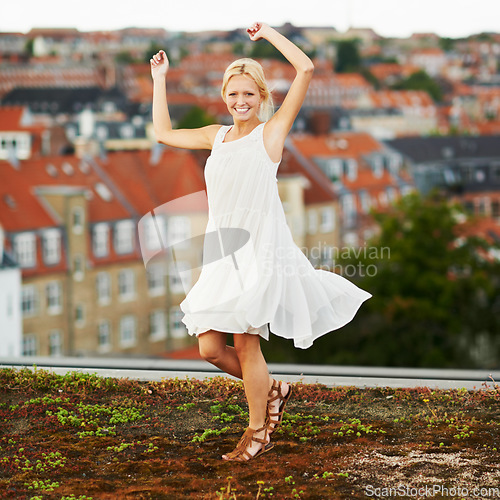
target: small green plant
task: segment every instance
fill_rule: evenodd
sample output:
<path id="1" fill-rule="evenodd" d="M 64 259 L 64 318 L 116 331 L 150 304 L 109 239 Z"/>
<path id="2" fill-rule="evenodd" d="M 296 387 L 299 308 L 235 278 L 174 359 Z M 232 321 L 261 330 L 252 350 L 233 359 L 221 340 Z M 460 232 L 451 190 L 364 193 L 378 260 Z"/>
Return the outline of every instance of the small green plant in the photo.
<path id="1" fill-rule="evenodd" d="M 201 443 L 205 441 L 208 437 L 214 436 L 218 436 L 224 433 L 229 431 L 230 427 L 225 427 L 221 429 L 207 429 L 200 435 L 196 433 L 194 437 L 190 441 L 194 443 L 198 442 Z"/>
<path id="2" fill-rule="evenodd" d="M 218 499 L 223 500 L 236 500 L 236 489 L 232 488 L 231 484 L 232 476 L 228 476 L 227 479 L 227 486 L 220 487 L 220 491 L 216 492 L 216 495 Z"/>
<path id="3" fill-rule="evenodd" d="M 195 403 L 185 403 L 183 404 L 178 406 L 176 409 L 180 411 L 186 411 L 189 409 L 193 408 L 195 405 Z"/>
<path id="4" fill-rule="evenodd" d="M 28 490 L 41 490 L 47 492 L 52 492 L 61 485 L 57 482 L 53 482 L 50 480 L 35 480 L 30 483 L 24 483 L 26 487 L 27 485 Z"/>

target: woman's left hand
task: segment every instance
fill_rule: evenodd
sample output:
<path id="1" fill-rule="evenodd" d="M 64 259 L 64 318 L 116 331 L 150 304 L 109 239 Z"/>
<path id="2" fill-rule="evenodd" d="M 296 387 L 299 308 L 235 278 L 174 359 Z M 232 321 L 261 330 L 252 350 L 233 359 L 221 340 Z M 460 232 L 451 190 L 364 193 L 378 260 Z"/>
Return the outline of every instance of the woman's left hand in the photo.
<path id="1" fill-rule="evenodd" d="M 261 39 L 265 37 L 265 35 L 266 31 L 271 28 L 267 25 L 267 24 L 259 22 L 255 22 L 253 25 L 246 30 L 249 36 L 252 41 L 256 41 Z"/>

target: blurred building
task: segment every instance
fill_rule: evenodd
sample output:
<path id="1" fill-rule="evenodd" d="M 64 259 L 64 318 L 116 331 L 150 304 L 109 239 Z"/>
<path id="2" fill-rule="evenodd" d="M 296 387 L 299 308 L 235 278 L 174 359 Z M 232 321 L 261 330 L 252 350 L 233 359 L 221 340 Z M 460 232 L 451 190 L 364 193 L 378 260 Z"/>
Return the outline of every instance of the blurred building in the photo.
<path id="1" fill-rule="evenodd" d="M 21 355 L 23 338 L 22 335 L 22 321 L 20 312 L 21 296 L 21 273 L 19 267 L 12 257 L 5 251 L 4 244 L 4 232 L 0 224 L 0 357 L 17 357 Z"/>

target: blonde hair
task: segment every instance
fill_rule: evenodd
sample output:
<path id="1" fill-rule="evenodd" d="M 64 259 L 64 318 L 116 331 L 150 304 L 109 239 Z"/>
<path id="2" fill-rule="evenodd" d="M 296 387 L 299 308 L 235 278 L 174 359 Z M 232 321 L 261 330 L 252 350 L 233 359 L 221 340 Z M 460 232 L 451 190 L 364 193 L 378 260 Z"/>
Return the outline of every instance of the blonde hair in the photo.
<path id="1" fill-rule="evenodd" d="M 222 99 L 226 102 L 225 94 L 229 81 L 233 76 L 242 75 L 248 76 L 255 82 L 259 89 L 262 100 L 258 116 L 263 121 L 267 121 L 274 114 L 274 107 L 270 90 L 265 79 L 263 67 L 258 62 L 250 58 L 242 58 L 235 61 L 228 66 L 224 74 L 221 91 Z"/>

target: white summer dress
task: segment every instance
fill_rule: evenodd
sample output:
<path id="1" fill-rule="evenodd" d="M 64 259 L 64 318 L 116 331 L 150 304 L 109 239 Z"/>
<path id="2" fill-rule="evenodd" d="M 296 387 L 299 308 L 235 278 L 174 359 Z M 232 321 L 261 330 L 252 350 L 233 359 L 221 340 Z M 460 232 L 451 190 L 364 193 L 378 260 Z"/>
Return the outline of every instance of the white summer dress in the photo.
<path id="1" fill-rule="evenodd" d="M 214 330 L 231 333 L 245 333 L 258 334 L 267 340 L 270 333 L 293 340 L 295 347 L 308 349 L 318 337 L 344 326 L 352 319 L 363 302 L 372 296 L 341 276 L 329 271 L 315 269 L 293 240 L 279 196 L 276 176 L 279 164 L 272 162 L 264 147 L 263 132 L 265 123 L 261 123 L 246 136 L 226 143 L 224 139 L 231 126 L 222 126 L 217 133 L 211 154 L 206 163 L 205 174 L 209 212 L 203 251 L 203 266 L 199 278 L 180 305 L 184 315 L 182 320 L 191 335 L 198 335 L 209 330 Z"/>

